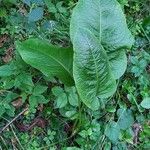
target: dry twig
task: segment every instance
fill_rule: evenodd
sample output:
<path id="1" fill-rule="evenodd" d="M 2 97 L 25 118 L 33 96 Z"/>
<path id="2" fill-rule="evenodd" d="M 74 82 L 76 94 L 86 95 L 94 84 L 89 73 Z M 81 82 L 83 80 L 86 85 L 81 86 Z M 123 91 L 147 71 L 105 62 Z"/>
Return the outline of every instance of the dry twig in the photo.
<path id="1" fill-rule="evenodd" d="M 28 108 L 26 108 L 21 112 L 14 118 L 8 123 L 7 122 L 6 126 L 4 126 L 0 132 L 0 134 L 11 125 L 14 121 L 28 110 Z"/>

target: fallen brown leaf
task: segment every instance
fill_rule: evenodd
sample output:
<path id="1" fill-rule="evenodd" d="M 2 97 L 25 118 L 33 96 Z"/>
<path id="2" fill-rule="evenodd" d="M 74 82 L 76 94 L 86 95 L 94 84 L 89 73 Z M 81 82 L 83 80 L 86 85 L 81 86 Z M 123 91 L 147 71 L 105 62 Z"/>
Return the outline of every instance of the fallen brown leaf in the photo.
<path id="1" fill-rule="evenodd" d="M 15 126 L 20 130 L 18 131 L 25 132 L 30 131 L 35 127 L 37 126 L 44 129 L 45 127 L 46 129 L 47 122 L 44 118 L 40 117 L 38 117 L 34 119 L 31 123 L 32 124 L 25 124 L 17 122 L 16 121 Z"/>
<path id="2" fill-rule="evenodd" d="M 133 143 L 136 144 L 138 143 L 139 139 L 139 134 L 142 130 L 142 126 L 140 124 L 136 123 L 133 125 L 133 130 L 134 134 Z"/>
<path id="3" fill-rule="evenodd" d="M 40 104 L 37 109 L 38 110 L 41 112 L 42 112 L 44 108 L 43 104 Z"/>
<path id="4" fill-rule="evenodd" d="M 6 56 L 2 57 L 3 62 L 7 63 L 11 61 L 13 56 L 13 47 L 12 46 L 10 47 L 6 50 L 5 55 Z"/>
<path id="5" fill-rule="evenodd" d="M 8 37 L 5 33 L 4 35 L 1 35 L 0 38 L 0 48 L 3 47 L 4 43 L 7 41 Z"/>
<path id="6" fill-rule="evenodd" d="M 20 96 L 19 98 L 12 102 L 12 104 L 15 108 L 19 108 L 23 105 L 22 98 Z"/>

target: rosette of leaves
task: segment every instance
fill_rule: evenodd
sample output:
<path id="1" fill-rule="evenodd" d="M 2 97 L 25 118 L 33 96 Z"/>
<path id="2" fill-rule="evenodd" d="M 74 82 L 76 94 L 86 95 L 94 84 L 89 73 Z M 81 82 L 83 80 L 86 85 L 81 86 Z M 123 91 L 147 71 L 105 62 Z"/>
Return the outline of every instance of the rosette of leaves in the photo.
<path id="1" fill-rule="evenodd" d="M 71 39 L 73 44 L 74 53 L 73 66 L 73 74 L 75 82 L 76 87 L 82 101 L 91 109 L 96 110 L 99 108 L 99 99 L 103 99 L 107 98 L 111 96 L 115 93 L 117 87 L 116 80 L 120 78 L 124 73 L 126 69 L 127 65 L 127 58 L 125 53 L 126 49 L 131 48 L 134 40 L 127 26 L 125 17 L 120 5 L 116 0 L 79 0 L 78 5 L 74 8 L 71 21 L 70 30 Z"/>
<path id="2" fill-rule="evenodd" d="M 62 48 L 48 44 L 48 43 L 42 40 L 34 39 L 30 39 L 26 41 L 21 43 L 17 42 L 17 48 L 23 59 L 29 64 L 42 72 L 48 76 L 56 76 L 65 84 L 69 86 L 73 86 L 75 80 L 75 85 L 81 100 L 90 108 L 94 110 L 98 109 L 100 105 L 99 101 L 107 98 L 111 96 L 115 93 L 117 86 L 116 80 L 118 80 L 124 73 L 126 69 L 127 65 L 126 49 L 130 49 L 134 41 L 134 40 L 127 26 L 125 17 L 120 5 L 116 0 L 79 0 L 78 5 L 74 8 L 71 20 L 70 27 L 70 34 L 73 48 Z"/>

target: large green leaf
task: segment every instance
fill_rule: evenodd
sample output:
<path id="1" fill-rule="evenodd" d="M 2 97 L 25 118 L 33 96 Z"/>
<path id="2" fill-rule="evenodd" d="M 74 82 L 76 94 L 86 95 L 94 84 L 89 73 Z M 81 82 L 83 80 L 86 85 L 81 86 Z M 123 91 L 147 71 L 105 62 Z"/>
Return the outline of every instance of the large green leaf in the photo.
<path id="1" fill-rule="evenodd" d="M 79 0 L 79 1 L 73 12 L 71 22 L 70 30 L 70 34 L 74 49 L 74 53 L 73 72 L 76 86 L 79 94 L 82 100 L 86 105 L 94 110 L 98 109 L 99 105 L 99 98 L 104 99 L 102 98 L 107 98 L 114 94 L 116 90 L 117 85 L 115 80 L 120 78 L 122 76 L 126 69 L 127 64 L 127 60 L 125 52 L 126 49 L 131 47 L 133 43 L 133 38 L 130 32 L 127 27 L 125 17 L 118 2 L 115 0 Z"/>
<path id="2" fill-rule="evenodd" d="M 16 43 L 16 47 L 21 56 L 26 63 L 39 70 L 44 74 L 47 76 L 56 76 L 65 84 L 70 86 L 74 84 L 74 82 L 72 72 L 73 54 L 73 52 L 71 48 L 61 48 L 50 44 L 42 40 L 36 39 L 29 39 L 23 42 L 18 42 Z"/>
<path id="3" fill-rule="evenodd" d="M 144 98 L 145 99 L 141 102 L 141 106 L 146 109 L 150 109 L 150 97 L 148 97 Z"/>

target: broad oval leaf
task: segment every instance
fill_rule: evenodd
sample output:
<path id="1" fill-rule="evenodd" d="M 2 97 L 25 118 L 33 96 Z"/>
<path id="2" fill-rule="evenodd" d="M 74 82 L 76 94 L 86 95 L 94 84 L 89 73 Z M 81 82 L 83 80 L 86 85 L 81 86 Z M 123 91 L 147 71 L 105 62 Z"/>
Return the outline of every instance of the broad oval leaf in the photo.
<path id="1" fill-rule="evenodd" d="M 26 63 L 39 70 L 45 75 L 48 76 L 56 76 L 65 84 L 69 86 L 75 85 L 74 84 L 74 82 L 72 72 L 73 54 L 73 50 L 70 48 L 61 48 L 50 44 L 42 40 L 36 39 L 29 39 L 23 42 L 18 42 L 16 43 L 16 47 L 22 58 Z"/>
<path id="2" fill-rule="evenodd" d="M 38 21 L 43 18 L 44 11 L 42 7 L 38 7 L 34 9 L 28 14 L 28 19 L 30 22 L 34 22 Z"/>
<path id="3" fill-rule="evenodd" d="M 124 73 L 126 69 L 127 64 L 127 60 L 125 52 L 126 49 L 131 47 L 134 41 L 132 36 L 127 26 L 124 14 L 119 3 L 115 0 L 79 0 L 79 1 L 73 12 L 71 21 L 70 30 L 70 34 L 74 49 L 73 76 L 74 74 L 75 83 L 79 94 L 83 102 L 89 107 L 94 110 L 98 109 L 99 105 L 99 98 L 107 98 L 114 94 L 116 90 L 117 85 L 115 80 L 120 78 Z"/>
<path id="4" fill-rule="evenodd" d="M 119 123 L 117 123 L 113 121 L 110 122 L 106 125 L 105 134 L 110 140 L 113 144 L 114 143 L 118 142 L 120 134 L 121 133 L 120 128 L 118 124 Z"/>
<path id="5" fill-rule="evenodd" d="M 146 109 L 150 109 L 150 97 L 148 97 L 144 98 L 145 99 L 141 102 L 141 106 Z"/>

